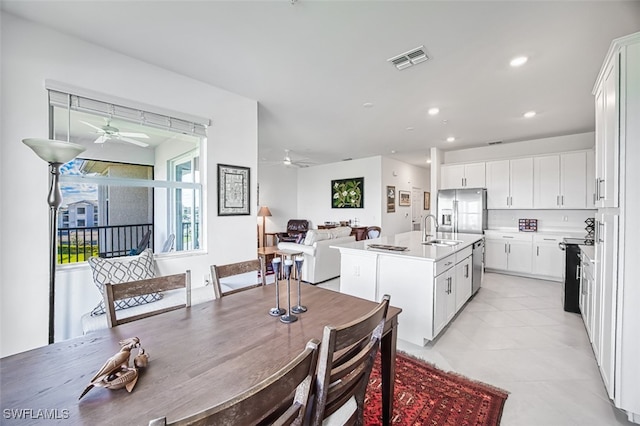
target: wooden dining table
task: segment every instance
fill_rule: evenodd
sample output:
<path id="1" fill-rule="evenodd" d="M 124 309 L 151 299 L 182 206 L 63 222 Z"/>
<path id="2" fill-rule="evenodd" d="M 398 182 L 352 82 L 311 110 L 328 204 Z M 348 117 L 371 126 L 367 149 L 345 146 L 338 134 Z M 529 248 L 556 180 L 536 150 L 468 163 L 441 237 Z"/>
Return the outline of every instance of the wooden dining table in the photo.
<path id="1" fill-rule="evenodd" d="M 302 284 L 302 301 L 309 311 L 298 315 L 298 321 L 287 325 L 267 313 L 275 304 L 275 285 L 265 286 L 100 331 L 0 359 L 0 403 L 2 410 L 1 424 L 43 424 L 43 418 L 61 424 L 147 425 L 150 420 L 166 416 L 169 423 L 223 402 L 267 378 L 301 352 L 310 338 L 322 339 L 324 325 L 341 325 L 360 317 L 375 307 L 376 303 L 330 290 Z M 140 371 L 139 379 L 132 392 L 94 388 L 78 401 L 80 395 L 96 372 L 106 360 L 120 350 L 119 340 L 137 336 L 150 357 L 149 365 Z M 383 423 L 389 425 L 392 413 L 398 316 L 401 310 L 390 306 L 381 347 L 381 365 L 383 392 Z M 280 282 L 280 306 L 286 308 L 286 285 Z M 292 300 L 296 290 L 292 284 Z"/>

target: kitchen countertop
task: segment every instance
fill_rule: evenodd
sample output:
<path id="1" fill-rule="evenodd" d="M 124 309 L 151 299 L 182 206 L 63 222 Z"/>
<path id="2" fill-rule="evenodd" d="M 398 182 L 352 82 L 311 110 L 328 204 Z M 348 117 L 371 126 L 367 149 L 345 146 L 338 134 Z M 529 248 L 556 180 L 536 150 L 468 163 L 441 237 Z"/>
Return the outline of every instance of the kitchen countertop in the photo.
<path id="1" fill-rule="evenodd" d="M 351 251 L 361 253 L 382 254 L 386 255 L 412 258 L 430 261 L 436 261 L 459 251 L 471 245 L 485 236 L 481 234 L 444 233 L 440 232 L 436 233 L 435 239 L 460 240 L 460 244 L 453 246 L 442 247 L 424 244 L 422 244 L 422 239 L 423 235 L 421 231 L 412 231 L 399 234 L 349 243 L 330 247 L 338 249 L 342 251 Z M 367 247 L 371 244 L 378 244 L 407 247 L 407 251 L 393 251 L 381 249 L 372 249 Z"/>

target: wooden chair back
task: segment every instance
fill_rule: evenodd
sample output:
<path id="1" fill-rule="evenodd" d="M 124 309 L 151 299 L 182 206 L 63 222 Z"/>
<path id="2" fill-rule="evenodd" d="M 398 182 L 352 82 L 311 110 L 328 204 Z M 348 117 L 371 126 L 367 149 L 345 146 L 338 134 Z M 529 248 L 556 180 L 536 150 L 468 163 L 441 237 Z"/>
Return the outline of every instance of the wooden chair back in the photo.
<path id="1" fill-rule="evenodd" d="M 191 273 L 189 269 L 184 273 L 159 277 L 117 284 L 105 283 L 103 292 L 107 317 L 107 321 L 110 328 L 121 324 L 134 321 L 151 316 L 177 309 L 190 306 L 191 304 Z M 144 295 L 157 292 L 173 290 L 184 288 L 186 293 L 186 303 L 182 304 L 149 311 L 138 315 L 126 317 L 119 319 L 117 318 L 114 301 Z M 154 305 L 148 304 L 151 308 Z"/>
<path id="2" fill-rule="evenodd" d="M 224 296 L 236 293 L 260 286 L 266 285 L 266 272 L 261 258 L 225 265 L 211 265 L 210 269 L 213 283 L 215 299 L 218 299 Z M 226 291 L 222 291 L 222 285 L 220 279 L 255 271 L 258 271 L 259 277 L 257 283 L 250 283 L 249 285 Z"/>
<path id="3" fill-rule="evenodd" d="M 221 404 L 196 414 L 168 424 L 165 418 L 150 421 L 149 426 L 221 425 L 258 425 L 267 424 L 290 425 L 302 425 L 310 399 L 316 369 L 319 340 L 313 339 L 307 343 L 303 352 L 277 372 L 252 388 Z"/>
<path id="4" fill-rule="evenodd" d="M 381 340 L 387 313 L 390 297 L 386 294 L 379 305 L 372 311 L 360 318 L 350 323 L 338 327 L 326 326 L 324 332 L 320 350 L 315 390 L 315 398 L 311 422 L 314 425 L 322 425 L 324 419 L 332 415 L 353 397 L 357 407 L 348 419 L 341 419 L 340 424 L 362 424 L 365 393 L 374 362 Z"/>
<path id="5" fill-rule="evenodd" d="M 381 233 L 381 227 L 375 226 L 371 226 L 366 228 L 366 239 L 372 239 L 380 237 Z"/>

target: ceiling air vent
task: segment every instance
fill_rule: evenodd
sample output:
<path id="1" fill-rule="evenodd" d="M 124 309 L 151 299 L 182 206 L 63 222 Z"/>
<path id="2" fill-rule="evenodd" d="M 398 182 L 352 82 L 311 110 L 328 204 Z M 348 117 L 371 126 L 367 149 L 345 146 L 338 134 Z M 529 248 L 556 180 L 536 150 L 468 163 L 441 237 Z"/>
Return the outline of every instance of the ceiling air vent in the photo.
<path id="1" fill-rule="evenodd" d="M 488 145 L 494 145 L 501 144 L 504 142 L 502 141 L 495 141 L 493 142 L 489 142 Z"/>
<path id="2" fill-rule="evenodd" d="M 390 62 L 399 70 L 401 70 L 425 61 L 429 59 L 424 50 L 424 45 L 394 57 L 387 60 Z"/>

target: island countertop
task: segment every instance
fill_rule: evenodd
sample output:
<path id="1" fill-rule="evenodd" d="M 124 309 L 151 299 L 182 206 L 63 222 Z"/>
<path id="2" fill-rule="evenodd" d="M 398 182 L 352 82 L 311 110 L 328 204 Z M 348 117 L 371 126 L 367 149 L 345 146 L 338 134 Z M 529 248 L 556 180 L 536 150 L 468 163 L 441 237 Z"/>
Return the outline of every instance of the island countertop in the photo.
<path id="1" fill-rule="evenodd" d="M 462 242 L 454 246 L 448 246 L 444 247 L 426 244 L 422 244 L 423 234 L 421 231 L 412 231 L 394 235 L 348 243 L 330 247 L 343 251 L 358 252 L 370 252 L 373 254 L 385 254 L 385 255 L 406 257 L 431 261 L 436 261 L 448 256 L 465 248 L 485 237 L 481 234 L 447 233 L 441 232 L 436 233 L 435 239 L 456 240 Z M 375 249 L 368 247 L 372 244 L 378 244 L 403 247 L 408 249 L 404 251 L 396 251 L 381 249 Z"/>

